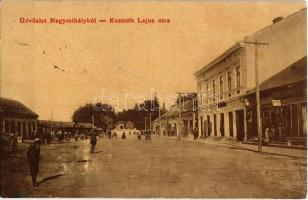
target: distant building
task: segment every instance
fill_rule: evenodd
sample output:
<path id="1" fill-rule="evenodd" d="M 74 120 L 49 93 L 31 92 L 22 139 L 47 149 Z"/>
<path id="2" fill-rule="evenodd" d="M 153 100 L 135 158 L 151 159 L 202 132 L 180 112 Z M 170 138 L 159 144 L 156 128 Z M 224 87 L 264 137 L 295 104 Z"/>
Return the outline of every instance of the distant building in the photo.
<path id="1" fill-rule="evenodd" d="M 125 129 L 125 122 L 121 121 L 117 122 L 114 126 L 114 130 L 121 130 Z"/>
<path id="2" fill-rule="evenodd" d="M 24 138 L 22 139 L 27 139 L 35 137 L 35 134 L 38 128 L 38 115 L 30 109 L 20 102 L 18 101 L 6 98 L 0 97 L 0 103 L 1 129 L 1 133 L 13 133 L 18 135 L 16 136 L 20 136 Z"/>
<path id="3" fill-rule="evenodd" d="M 159 120 L 160 122 L 159 118 L 155 118 L 157 119 L 153 120 L 151 124 L 152 124 L 151 130 L 155 133 L 153 134 L 160 134 L 160 127 L 159 122 L 160 124 Z"/>
<path id="4" fill-rule="evenodd" d="M 197 81 L 198 101 L 198 125 L 199 135 L 230 138 L 235 141 L 242 141 L 256 134 L 252 129 L 248 130 L 250 125 L 251 121 L 256 121 L 255 109 L 246 106 L 252 102 L 247 102 L 245 95 L 255 87 L 255 45 L 247 43 L 256 41 L 270 44 L 265 46 L 258 46 L 259 64 L 259 82 L 261 83 L 270 78 L 282 70 L 287 68 L 307 55 L 306 39 L 307 19 L 306 14 L 308 9 L 303 9 L 285 18 L 276 18 L 271 25 L 260 30 L 244 38 L 244 40 L 236 43 L 215 59 L 194 74 Z"/>
<path id="5" fill-rule="evenodd" d="M 135 128 L 135 124 L 131 121 L 129 121 L 125 123 L 125 128 L 128 129 L 134 129 Z"/>
<path id="6" fill-rule="evenodd" d="M 43 120 L 39 120 L 38 125 L 38 126 L 42 131 L 44 133 L 48 132 L 52 129 L 54 131 L 59 131 L 75 133 L 86 133 L 94 129 L 97 129 L 97 127 L 90 123 L 78 122 L 67 122 L 57 121 Z"/>
<path id="7" fill-rule="evenodd" d="M 140 132 L 141 131 L 137 130 L 134 126 L 134 123 L 130 121 L 126 122 L 122 121 L 117 122 L 114 126 L 114 127 L 111 131 L 114 135 L 115 133 L 120 136 L 121 135 L 125 132 L 125 133 L 130 135 L 131 134 L 136 134 Z"/>
<path id="8" fill-rule="evenodd" d="M 191 95 L 178 105 L 175 105 L 172 109 L 161 115 L 161 133 L 159 134 L 166 136 L 179 136 L 180 134 L 184 137 L 186 137 L 193 133 L 193 129 L 196 127 L 197 123 L 197 106 L 196 95 Z M 159 118 L 156 118 L 153 122 L 153 129 L 155 132 L 159 133 Z M 181 121 L 180 118 L 180 111 L 181 113 Z M 180 131 L 180 125 L 181 127 L 181 134 Z"/>

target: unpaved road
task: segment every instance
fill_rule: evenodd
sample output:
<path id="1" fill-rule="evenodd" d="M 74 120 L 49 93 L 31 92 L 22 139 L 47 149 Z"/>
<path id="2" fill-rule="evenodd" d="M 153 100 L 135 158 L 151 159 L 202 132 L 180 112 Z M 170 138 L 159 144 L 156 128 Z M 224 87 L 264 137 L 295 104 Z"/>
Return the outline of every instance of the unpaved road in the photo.
<path id="1" fill-rule="evenodd" d="M 306 159 L 296 158 L 266 154 L 261 154 L 253 152 L 225 147 L 169 139 L 156 136 L 151 141 L 137 140 L 137 137 L 132 135 L 125 140 L 117 139 L 99 139 L 95 154 L 90 154 L 89 140 L 62 144 L 42 145 L 41 150 L 41 162 L 38 180 L 41 184 L 37 187 L 32 187 L 24 150 L 22 153 L 3 156 L 1 164 L 1 196 L 18 197 L 189 197 L 218 198 L 222 197 L 273 198 L 304 198 L 306 193 Z"/>

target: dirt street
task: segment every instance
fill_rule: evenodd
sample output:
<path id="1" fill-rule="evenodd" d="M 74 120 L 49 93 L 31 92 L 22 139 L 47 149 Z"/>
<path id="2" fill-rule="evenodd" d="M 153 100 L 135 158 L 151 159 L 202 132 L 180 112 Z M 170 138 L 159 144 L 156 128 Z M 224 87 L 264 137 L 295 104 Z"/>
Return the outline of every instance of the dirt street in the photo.
<path id="1" fill-rule="evenodd" d="M 168 139 L 156 136 L 152 137 L 152 141 L 144 140 L 138 140 L 136 135 L 131 135 L 125 140 L 100 138 L 94 154 L 90 154 L 90 145 L 88 140 L 61 144 L 41 145 L 41 164 L 38 179 L 39 187 L 32 187 L 25 151 L 17 154 L 10 154 L 1 158 L 1 195 L 8 197 L 193 197 L 214 198 L 227 197 L 232 198 L 236 197 L 257 198 L 304 198 L 306 193 L 306 159 L 297 158 L 267 154 L 260 154 L 255 152 L 213 145 Z"/>

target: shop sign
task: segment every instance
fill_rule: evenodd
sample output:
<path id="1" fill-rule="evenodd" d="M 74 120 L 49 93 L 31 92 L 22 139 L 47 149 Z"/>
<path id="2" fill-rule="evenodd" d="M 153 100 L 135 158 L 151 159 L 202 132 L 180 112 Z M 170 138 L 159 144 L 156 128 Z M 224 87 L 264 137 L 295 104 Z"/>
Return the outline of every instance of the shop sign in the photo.
<path id="1" fill-rule="evenodd" d="M 281 100 L 272 100 L 272 105 L 275 106 L 281 106 Z"/>
<path id="2" fill-rule="evenodd" d="M 224 102 L 220 102 L 222 103 L 218 103 L 218 108 L 226 107 L 228 105 Z"/>

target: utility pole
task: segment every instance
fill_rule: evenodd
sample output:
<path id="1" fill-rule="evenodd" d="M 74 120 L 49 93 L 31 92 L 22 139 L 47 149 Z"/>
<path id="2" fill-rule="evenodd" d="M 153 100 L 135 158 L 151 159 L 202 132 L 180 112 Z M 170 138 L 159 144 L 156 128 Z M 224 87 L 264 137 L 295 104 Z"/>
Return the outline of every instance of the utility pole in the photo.
<path id="1" fill-rule="evenodd" d="M 257 116 L 258 134 L 258 151 L 261 152 L 262 152 L 262 127 L 261 114 L 260 97 L 259 79 L 258 59 L 258 45 L 269 45 L 269 43 L 265 43 L 259 42 L 257 40 L 254 42 L 250 42 L 246 41 L 243 43 L 251 44 L 255 45 L 255 74 L 256 90 L 256 94 L 257 112 Z"/>
<path id="2" fill-rule="evenodd" d="M 161 137 L 161 117 L 160 106 L 160 102 L 159 104 L 159 134 Z"/>
<path id="3" fill-rule="evenodd" d="M 178 129 L 179 127 L 179 132 L 178 139 L 181 139 L 182 137 L 182 115 L 181 111 L 182 113 L 181 106 L 182 106 L 181 103 L 181 95 L 183 94 L 187 94 L 182 92 L 177 92 L 179 96 L 178 95 L 179 103 L 178 102 L 179 106 L 178 104 L 179 112 L 179 125 Z"/>
<path id="4" fill-rule="evenodd" d="M 151 112 L 150 114 L 150 132 L 152 128 L 151 119 Z"/>
<path id="5" fill-rule="evenodd" d="M 53 110 L 52 108 L 51 116 L 51 120 L 50 129 L 50 133 L 52 131 L 53 127 Z"/>

